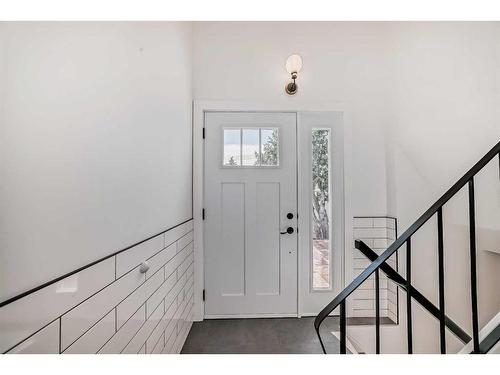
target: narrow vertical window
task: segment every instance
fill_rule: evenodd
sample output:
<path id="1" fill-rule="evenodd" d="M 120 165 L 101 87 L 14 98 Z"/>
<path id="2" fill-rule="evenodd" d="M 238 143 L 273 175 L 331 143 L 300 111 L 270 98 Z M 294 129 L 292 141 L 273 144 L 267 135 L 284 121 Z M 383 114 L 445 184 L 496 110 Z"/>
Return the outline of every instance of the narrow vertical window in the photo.
<path id="1" fill-rule="evenodd" d="M 241 129 L 224 129 L 224 146 L 223 165 L 228 166 L 237 166 L 241 165 Z"/>
<path id="2" fill-rule="evenodd" d="M 251 128 L 247 129 L 242 129 L 242 166 L 259 166 L 260 152 L 259 150 L 260 138 L 259 128 Z"/>
<path id="3" fill-rule="evenodd" d="M 272 129 L 261 129 L 261 166 L 279 166 L 278 158 L 279 154 L 279 149 L 278 128 Z"/>
<path id="4" fill-rule="evenodd" d="M 330 130 L 326 129 L 313 129 L 312 134 L 312 247 L 312 283 L 313 289 L 327 289 L 331 288 L 331 262 L 332 258 L 331 253 L 331 211 L 332 213 L 330 190 Z"/>

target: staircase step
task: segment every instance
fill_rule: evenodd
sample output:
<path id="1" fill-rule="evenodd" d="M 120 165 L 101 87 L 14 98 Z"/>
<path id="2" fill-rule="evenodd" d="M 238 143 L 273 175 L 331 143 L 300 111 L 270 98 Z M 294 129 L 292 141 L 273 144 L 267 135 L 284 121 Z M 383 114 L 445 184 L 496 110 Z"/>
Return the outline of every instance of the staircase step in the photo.
<path id="1" fill-rule="evenodd" d="M 479 335 L 480 349 L 483 342 L 487 336 L 495 330 L 498 330 L 498 327 L 500 327 L 500 312 L 496 315 L 480 330 Z M 471 340 L 460 350 L 459 354 L 467 354 L 471 353 L 473 349 L 473 344 Z M 498 343 L 492 347 L 488 352 L 490 354 L 500 354 L 500 343 L 496 342 Z"/>
<path id="2" fill-rule="evenodd" d="M 346 344 L 347 352 L 351 354 L 366 354 L 361 347 L 355 340 L 348 336 L 346 338 Z M 330 333 L 332 333 L 334 337 L 336 337 L 340 342 L 340 331 L 334 331 Z"/>

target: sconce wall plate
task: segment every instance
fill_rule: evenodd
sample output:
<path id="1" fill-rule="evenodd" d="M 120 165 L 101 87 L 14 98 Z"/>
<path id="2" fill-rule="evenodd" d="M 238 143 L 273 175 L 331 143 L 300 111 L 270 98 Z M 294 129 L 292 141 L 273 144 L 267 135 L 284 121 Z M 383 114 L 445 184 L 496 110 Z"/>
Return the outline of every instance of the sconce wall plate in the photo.
<path id="1" fill-rule="evenodd" d="M 296 94 L 297 90 L 298 90 L 298 86 L 296 83 L 297 74 L 292 74 L 291 77 L 292 75 L 293 82 L 291 82 L 285 85 L 285 90 L 287 94 L 292 95 Z"/>

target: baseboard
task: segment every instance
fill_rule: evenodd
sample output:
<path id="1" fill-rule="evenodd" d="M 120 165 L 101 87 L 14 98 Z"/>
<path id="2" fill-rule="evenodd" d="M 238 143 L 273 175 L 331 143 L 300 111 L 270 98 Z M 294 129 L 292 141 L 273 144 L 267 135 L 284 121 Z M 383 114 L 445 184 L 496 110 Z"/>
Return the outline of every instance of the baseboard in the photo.
<path id="1" fill-rule="evenodd" d="M 317 313 L 302 313 L 300 317 L 315 317 L 319 314 Z M 333 313 L 333 312 L 328 315 L 330 316 L 334 316 L 332 317 L 339 316 L 339 314 L 337 313 Z"/>
<path id="2" fill-rule="evenodd" d="M 276 313 L 278 314 L 243 314 L 211 315 L 206 315 L 205 314 L 204 319 L 234 319 L 255 318 L 288 318 L 292 317 L 296 318 L 299 316 L 295 313 L 291 314 L 282 314 Z"/>

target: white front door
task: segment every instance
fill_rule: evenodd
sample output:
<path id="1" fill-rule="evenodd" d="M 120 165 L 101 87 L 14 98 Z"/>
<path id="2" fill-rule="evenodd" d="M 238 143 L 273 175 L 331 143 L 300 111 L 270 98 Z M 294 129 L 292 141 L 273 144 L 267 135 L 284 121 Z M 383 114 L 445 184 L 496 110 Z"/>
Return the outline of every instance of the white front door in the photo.
<path id="1" fill-rule="evenodd" d="M 297 113 L 210 112 L 205 114 L 205 147 L 204 188 L 205 216 L 204 226 L 205 250 L 205 317 L 288 315 L 297 314 L 297 172 L 296 153 Z"/>

